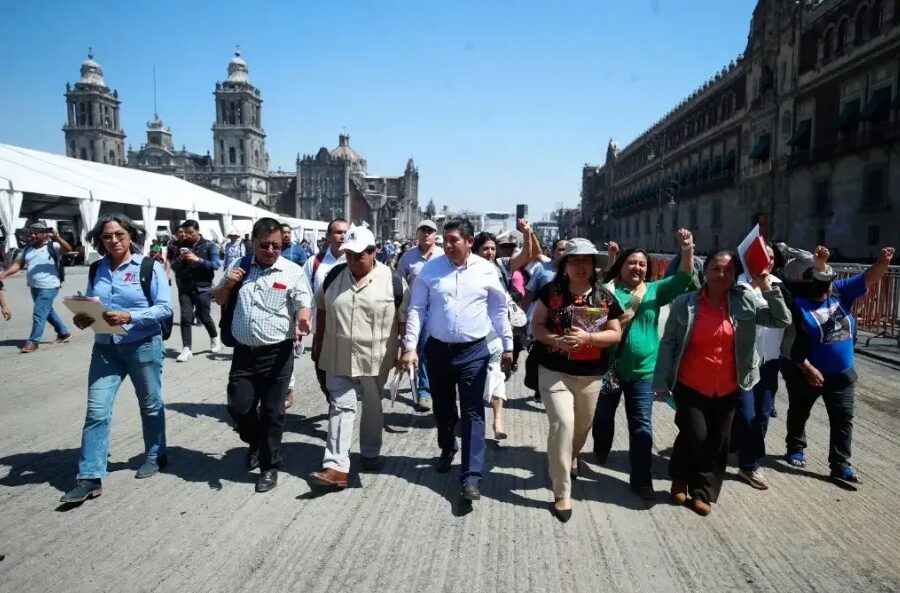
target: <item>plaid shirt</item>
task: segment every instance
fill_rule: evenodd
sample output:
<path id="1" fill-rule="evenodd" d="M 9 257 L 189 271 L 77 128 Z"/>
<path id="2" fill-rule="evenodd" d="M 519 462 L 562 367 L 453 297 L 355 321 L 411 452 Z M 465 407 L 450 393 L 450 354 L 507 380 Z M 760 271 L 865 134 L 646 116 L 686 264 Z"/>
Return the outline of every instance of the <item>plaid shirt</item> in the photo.
<path id="1" fill-rule="evenodd" d="M 252 347 L 277 344 L 286 340 L 294 340 L 295 314 L 301 309 L 311 307 L 312 292 L 307 278 L 301 267 L 279 256 L 273 265 L 268 268 L 263 269 L 254 262 L 245 278 L 238 295 L 232 325 L 232 333 L 239 344 Z M 227 271 L 218 284 L 221 288 L 224 284 L 227 276 Z M 240 264 L 240 260 L 236 260 L 228 270 Z"/>

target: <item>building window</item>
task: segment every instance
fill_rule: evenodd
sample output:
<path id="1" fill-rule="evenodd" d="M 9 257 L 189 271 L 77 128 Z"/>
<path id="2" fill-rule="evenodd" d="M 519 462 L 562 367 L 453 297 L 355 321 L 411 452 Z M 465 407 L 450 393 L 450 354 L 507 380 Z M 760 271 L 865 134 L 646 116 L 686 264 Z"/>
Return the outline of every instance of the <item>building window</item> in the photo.
<path id="1" fill-rule="evenodd" d="M 848 27 L 848 19 L 844 19 L 838 24 L 837 32 L 835 50 L 835 55 L 839 56 L 843 54 L 846 46 Z"/>
<path id="2" fill-rule="evenodd" d="M 886 187 L 886 171 L 882 168 L 869 169 L 864 173 L 863 182 L 863 207 L 868 210 L 876 210 L 885 207 Z"/>
<path id="3" fill-rule="evenodd" d="M 262 168 L 262 164 L 260 161 L 259 150 L 255 150 L 254 155 L 254 162 L 257 167 Z"/>
<path id="4" fill-rule="evenodd" d="M 871 17 L 869 33 L 871 36 L 875 36 L 881 33 L 883 21 L 883 17 L 884 9 L 882 0 L 877 0 L 873 5 L 871 11 Z"/>
<path id="5" fill-rule="evenodd" d="M 74 141 L 70 141 L 70 149 L 69 153 L 71 157 L 76 157 L 76 149 Z"/>
<path id="6" fill-rule="evenodd" d="M 823 63 L 827 63 L 831 60 L 833 56 L 834 34 L 834 28 L 829 28 L 825 33 L 823 40 L 823 50 L 822 54 L 823 58 Z"/>
<path id="7" fill-rule="evenodd" d="M 825 228 L 818 228 L 816 235 L 816 245 L 826 245 L 826 233 Z"/>
<path id="8" fill-rule="evenodd" d="M 717 197 L 719 196 L 713 198 L 711 206 L 711 222 L 713 226 L 721 226 L 722 220 L 722 208 L 721 197 Z"/>
<path id="9" fill-rule="evenodd" d="M 813 211 L 813 215 L 825 215 L 830 213 L 830 205 L 829 192 L 830 184 L 829 180 L 821 180 L 815 182 L 814 188 Z"/>
<path id="10" fill-rule="evenodd" d="M 235 148 L 233 147 L 229 147 L 228 151 L 229 155 L 229 164 L 235 164 L 236 162 L 236 155 Z"/>
<path id="11" fill-rule="evenodd" d="M 82 147 L 80 150 L 80 159 L 83 160 L 88 160 L 88 153 L 86 148 Z"/>
<path id="12" fill-rule="evenodd" d="M 878 246 L 880 243 L 880 226 L 876 225 L 870 225 L 867 229 L 867 244 L 873 246 Z"/>
<path id="13" fill-rule="evenodd" d="M 644 234 L 649 236 L 651 231 L 651 218 L 649 213 L 645 213 L 644 224 Z"/>
<path id="14" fill-rule="evenodd" d="M 855 45 L 860 45 L 865 41 L 868 16 L 868 9 L 864 4 L 859 10 L 857 14 L 855 23 L 854 40 Z"/>

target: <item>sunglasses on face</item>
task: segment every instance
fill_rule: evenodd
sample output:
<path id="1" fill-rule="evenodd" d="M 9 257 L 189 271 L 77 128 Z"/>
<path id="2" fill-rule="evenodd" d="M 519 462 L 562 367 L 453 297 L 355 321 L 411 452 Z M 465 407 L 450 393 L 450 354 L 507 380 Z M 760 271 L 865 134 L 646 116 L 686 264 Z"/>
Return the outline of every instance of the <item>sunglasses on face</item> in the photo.
<path id="1" fill-rule="evenodd" d="M 258 243 L 258 247 L 262 250 L 267 251 L 272 250 L 270 251 L 280 252 L 282 249 L 282 243 L 264 242 L 260 242 L 262 243 Z"/>
<path id="2" fill-rule="evenodd" d="M 122 231 L 118 231 L 120 232 L 102 234 L 101 237 L 102 241 L 106 242 L 110 242 L 114 240 L 121 242 L 125 240 L 129 233 Z"/>

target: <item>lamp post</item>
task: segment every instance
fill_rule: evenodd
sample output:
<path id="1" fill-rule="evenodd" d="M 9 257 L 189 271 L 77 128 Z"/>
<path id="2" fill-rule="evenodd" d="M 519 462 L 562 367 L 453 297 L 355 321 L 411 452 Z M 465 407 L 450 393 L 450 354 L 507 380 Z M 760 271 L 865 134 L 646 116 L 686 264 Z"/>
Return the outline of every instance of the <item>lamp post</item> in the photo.
<path id="1" fill-rule="evenodd" d="M 660 238 L 663 221 L 662 201 L 664 189 L 664 184 L 663 179 L 665 162 L 664 158 L 662 137 L 661 132 L 654 135 L 647 143 L 649 151 L 647 156 L 648 162 L 652 162 L 658 159 L 659 166 L 658 173 L 657 196 L 657 216 L 655 232 L 655 251 L 659 252 L 660 246 Z M 675 207 L 674 192 L 676 191 L 674 187 L 667 187 L 666 192 L 668 196 L 667 206 L 671 207 Z"/>

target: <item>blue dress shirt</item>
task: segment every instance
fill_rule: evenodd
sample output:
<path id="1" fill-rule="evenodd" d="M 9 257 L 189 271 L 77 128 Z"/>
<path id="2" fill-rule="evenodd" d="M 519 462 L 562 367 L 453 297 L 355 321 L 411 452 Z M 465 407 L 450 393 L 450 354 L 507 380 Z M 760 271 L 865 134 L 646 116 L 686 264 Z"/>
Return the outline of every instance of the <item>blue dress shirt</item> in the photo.
<path id="1" fill-rule="evenodd" d="M 154 302 L 153 307 L 147 302 L 140 283 L 140 265 L 145 256 L 133 253 L 130 258 L 112 271 L 110 256 L 103 257 L 98 265 L 93 285 L 88 281 L 86 295 L 99 298 L 104 307 L 111 311 L 125 311 L 131 314 L 132 321 L 121 326 L 127 331 L 126 335 L 95 334 L 95 342 L 102 344 L 120 344 L 136 342 L 153 335 L 161 334 L 160 320 L 172 315 L 170 303 L 170 290 L 164 269 L 158 261 L 154 263 L 150 294 Z"/>
<path id="2" fill-rule="evenodd" d="M 504 351 L 513 351 L 512 332 L 508 317 L 507 294 L 501 284 L 494 264 L 471 253 L 465 264 L 458 267 L 444 255 L 431 258 L 422 268 L 412 287 L 410 307 L 408 313 L 404 349 L 408 351 L 416 348 L 423 323 L 429 335 L 440 341 L 450 343 L 460 343 L 473 341 L 487 337 L 492 328 L 501 339 Z"/>
<path id="3" fill-rule="evenodd" d="M 309 256 L 306 250 L 297 244 L 291 243 L 289 247 L 283 248 L 281 256 L 290 261 L 302 267 L 306 262 Z"/>

